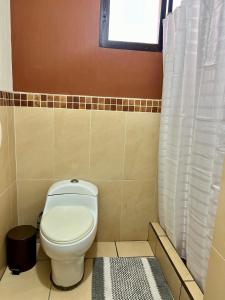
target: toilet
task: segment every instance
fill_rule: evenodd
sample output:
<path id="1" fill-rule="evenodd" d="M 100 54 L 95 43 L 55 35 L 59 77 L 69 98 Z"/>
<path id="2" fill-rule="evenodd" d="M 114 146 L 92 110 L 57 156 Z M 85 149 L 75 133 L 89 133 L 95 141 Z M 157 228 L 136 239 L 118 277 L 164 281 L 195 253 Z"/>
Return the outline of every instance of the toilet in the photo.
<path id="1" fill-rule="evenodd" d="M 74 179 L 61 181 L 54 184 L 49 188 L 40 226 L 40 238 L 42 247 L 51 260 L 51 279 L 54 285 L 59 288 L 64 290 L 71 289 L 77 285 L 82 279 L 84 271 L 84 258 L 85 254 L 92 244 L 96 235 L 98 218 L 98 189 L 93 183 L 81 180 Z"/>

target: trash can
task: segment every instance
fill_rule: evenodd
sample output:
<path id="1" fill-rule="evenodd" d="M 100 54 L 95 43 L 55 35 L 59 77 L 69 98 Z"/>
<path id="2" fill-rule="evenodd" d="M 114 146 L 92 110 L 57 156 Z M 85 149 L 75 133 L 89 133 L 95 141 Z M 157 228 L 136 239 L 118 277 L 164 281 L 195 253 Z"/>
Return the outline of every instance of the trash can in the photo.
<path id="1" fill-rule="evenodd" d="M 33 226 L 27 225 L 23 225 L 15 227 L 8 232 L 6 240 L 7 248 L 7 264 L 13 275 L 18 275 L 22 272 L 26 271 L 32 268 L 36 263 L 36 234 L 37 230 Z"/>

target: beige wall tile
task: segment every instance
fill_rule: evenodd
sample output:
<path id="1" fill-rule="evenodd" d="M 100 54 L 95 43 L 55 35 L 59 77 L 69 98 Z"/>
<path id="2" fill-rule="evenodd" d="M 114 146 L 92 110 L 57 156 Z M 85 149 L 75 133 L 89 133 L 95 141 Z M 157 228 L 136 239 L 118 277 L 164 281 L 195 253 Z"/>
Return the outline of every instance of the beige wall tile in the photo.
<path id="1" fill-rule="evenodd" d="M 5 238 L 8 231 L 10 229 L 17 224 L 17 213 L 16 190 L 16 185 L 15 180 L 16 176 L 15 171 L 15 156 L 14 129 L 14 121 L 13 108 L 5 107 L 0 107 L 0 123 L 1 127 L 0 150 L 0 279 L 3 274 L 6 264 L 6 251 Z"/>
<path id="2" fill-rule="evenodd" d="M 159 190 L 158 181 L 158 152 L 157 154 L 157 167 L 155 179 L 156 177 L 157 181 L 156 179 L 155 190 L 155 197 L 157 205 L 157 211 L 159 211 L 159 193 L 158 188 Z M 159 140 L 158 142 L 157 146 L 158 148 Z M 158 218 L 159 220 L 159 217 Z"/>
<path id="3" fill-rule="evenodd" d="M 211 253 L 209 261 L 208 274 L 206 282 L 206 288 L 205 293 L 204 300 L 224 300 L 225 298 L 225 282 L 224 284 L 225 276 L 225 260 L 217 251 L 213 246 L 211 249 Z"/>
<path id="4" fill-rule="evenodd" d="M 225 211 L 225 165 L 224 167 L 224 173 L 222 179 L 221 186 L 221 190 L 218 205 L 217 213 L 216 217 L 216 221 L 214 231 L 214 237 L 213 244 L 216 249 L 225 257 Z"/>
<path id="5" fill-rule="evenodd" d="M 0 197 L 0 203 L 1 207 L 0 212 L 0 277 L 2 276 L 5 269 L 6 263 L 6 245 L 5 241 L 6 235 L 8 231 L 10 228 L 10 203 L 9 198 L 8 191 L 5 191 Z"/>
<path id="6" fill-rule="evenodd" d="M 123 181 L 123 188 L 122 209 L 121 214 L 120 237 L 120 241 L 127 240 L 147 240 L 148 234 L 148 226 L 150 221 L 156 221 L 157 219 L 156 200 L 155 202 L 154 194 L 155 180 L 150 181 Z"/>
<path id="7" fill-rule="evenodd" d="M 5 239 L 8 231 L 17 224 L 16 215 L 16 189 L 15 184 L 14 182 L 4 193 L 0 194 L 0 279 L 5 269 L 6 263 L 6 248 Z"/>
<path id="8" fill-rule="evenodd" d="M 39 214 L 44 208 L 47 192 L 49 188 L 53 182 L 49 180 L 17 180 L 18 206 L 18 217 L 20 225 L 25 224 L 36 226 L 37 218 Z"/>
<path id="9" fill-rule="evenodd" d="M 103 111 L 97 111 L 53 110 L 41 108 L 15 108 L 15 117 L 18 185 L 19 189 L 18 200 L 19 224 L 28 222 L 35 225 L 37 215 L 44 205 L 45 193 L 37 193 L 43 187 L 35 187 L 36 184 L 45 184 L 39 179 L 47 179 L 49 186 L 51 180 L 60 180 L 73 177 L 81 178 L 92 181 L 100 186 L 99 207 L 99 220 L 97 240 L 102 241 L 127 240 L 147 240 L 149 221 L 157 221 L 157 205 L 155 199 L 155 184 L 147 170 L 155 170 L 151 161 L 157 156 L 157 142 L 156 134 L 159 128 L 159 116 L 155 114 L 143 114 Z M 126 171 L 139 180 L 125 183 L 121 181 L 124 176 L 125 132 L 125 116 L 127 116 L 127 142 L 126 146 L 127 166 L 131 166 L 132 155 L 136 152 L 139 159 L 134 161 L 134 169 L 125 166 Z M 34 190 L 26 184 L 31 180 L 34 184 Z M 124 193 L 121 191 L 124 184 Z M 158 165 L 155 160 L 154 166 Z M 43 190 L 47 191 L 46 185 Z M 136 148 L 138 144 L 142 145 Z"/>
<path id="10" fill-rule="evenodd" d="M 114 241 L 119 240 L 120 236 L 120 219 L 121 213 L 122 191 L 122 183 L 118 181 L 93 181 L 98 186 L 99 190 L 99 194 L 98 203 L 99 204 L 98 211 L 99 214 L 98 218 L 97 241 Z"/>
<path id="11" fill-rule="evenodd" d="M 123 175 L 124 144 L 125 138 L 125 115 L 123 112 L 97 111 L 91 111 L 91 152 L 90 171 L 90 175 L 92 178 L 105 180 L 110 179 L 122 179 Z"/>
<path id="12" fill-rule="evenodd" d="M 86 258 L 105 257 L 117 257 L 117 254 L 115 242 L 95 242 L 89 250 L 86 255 Z"/>
<path id="13" fill-rule="evenodd" d="M 160 244 L 159 240 L 157 243 L 156 250 L 156 256 L 159 261 L 160 265 L 166 280 L 170 288 L 172 293 L 175 300 L 179 300 L 181 286 L 181 282 L 173 267 L 168 258 L 164 250 Z"/>
<path id="14" fill-rule="evenodd" d="M 10 217 L 11 227 L 14 227 L 18 225 L 18 220 L 17 203 L 17 188 L 16 181 L 14 181 L 14 183 L 10 186 L 8 190 L 8 194 L 10 205 Z"/>
<path id="15" fill-rule="evenodd" d="M 45 108 L 23 108 L 15 108 L 15 118 L 16 140 L 16 148 L 17 170 L 17 179 L 48 179 L 53 178 L 53 110 Z"/>
<path id="16" fill-rule="evenodd" d="M 90 146 L 89 148 L 90 134 L 90 111 L 60 109 L 54 111 L 55 119 L 54 117 L 55 131 L 55 142 L 54 149 L 55 153 L 54 158 L 54 168 L 55 172 L 54 177 L 63 179 L 68 178 L 87 178 L 89 174 L 89 154 Z"/>
<path id="17" fill-rule="evenodd" d="M 9 154 L 10 172 L 10 183 L 16 180 L 16 166 L 15 147 L 15 138 L 14 119 L 14 108 L 9 106 L 7 111 L 8 113 L 8 140 Z"/>
<path id="18" fill-rule="evenodd" d="M 0 107 L 0 114 L 1 136 L 2 134 L 0 149 L 0 193 L 1 193 L 6 190 L 6 189 L 10 184 L 10 165 L 9 148 L 8 129 L 8 120 L 7 107 Z"/>
<path id="19" fill-rule="evenodd" d="M 156 173 L 158 158 L 158 150 L 159 128 L 160 114 L 138 113 L 127 113 L 126 132 L 125 159 L 125 179 L 150 180 L 156 177 Z"/>
<path id="20" fill-rule="evenodd" d="M 211 247 L 211 251 L 209 261 L 208 271 L 205 288 L 205 295 L 204 300 L 220 300 L 225 299 L 225 286 L 224 282 L 225 274 L 225 241 L 224 243 L 225 231 L 224 227 L 225 223 L 225 165 L 224 163 L 221 185 L 221 189 L 218 206 L 215 225 L 214 231 L 214 235 L 213 246 Z"/>

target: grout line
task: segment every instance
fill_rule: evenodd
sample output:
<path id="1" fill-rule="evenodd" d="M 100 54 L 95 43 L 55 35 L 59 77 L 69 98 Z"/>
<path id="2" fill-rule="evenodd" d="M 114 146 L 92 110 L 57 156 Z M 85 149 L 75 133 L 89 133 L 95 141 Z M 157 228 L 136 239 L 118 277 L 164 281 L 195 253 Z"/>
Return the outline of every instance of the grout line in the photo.
<path id="1" fill-rule="evenodd" d="M 127 136 L 127 113 L 125 113 L 124 122 L 124 138 L 123 153 L 122 171 L 122 178 L 125 179 L 125 164 L 126 152 Z"/>
<path id="2" fill-rule="evenodd" d="M 13 119 L 14 125 L 13 123 L 14 129 L 14 147 L 15 161 L 16 183 L 16 201 L 17 217 L 17 226 L 19 223 L 19 214 L 18 197 L 18 169 L 17 152 L 17 144 L 16 140 L 17 142 L 16 125 L 16 108 L 14 105 L 13 110 Z"/>
<path id="3" fill-rule="evenodd" d="M 117 257 L 119 257 L 119 255 L 116 242 L 115 240 L 114 244 L 115 242 L 116 254 L 117 252 Z"/>
<path id="4" fill-rule="evenodd" d="M 6 107 L 6 123 L 7 131 L 6 135 L 7 149 L 8 155 L 10 158 L 10 143 L 9 138 L 10 140 L 9 124 L 9 113 L 10 113 L 9 111 L 10 107 Z M 7 163 L 7 167 L 9 168 L 10 176 L 12 175 L 12 163 L 10 159 Z M 13 111 L 13 123 L 14 121 L 14 109 Z M 2 137 L 5 139 L 5 136 Z M 2 142 L 3 144 L 3 140 L 2 138 Z M 14 152 L 15 155 L 15 150 Z M 14 150 L 16 149 L 12 149 Z M 14 131 L 14 128 L 13 129 Z M 13 133 L 14 135 L 14 132 Z"/>
<path id="5" fill-rule="evenodd" d="M 17 167 L 16 150 L 16 146 L 15 121 L 15 107 L 12 107 L 13 110 L 12 112 L 13 116 L 13 133 L 10 134 L 13 134 L 14 142 L 14 148 L 15 149 L 10 149 L 10 143 L 9 138 L 10 140 L 9 123 L 9 113 L 12 113 L 8 111 L 11 107 L 7 107 L 6 113 L 7 117 L 7 122 L 6 120 L 7 126 L 7 144 L 8 154 L 10 158 L 10 154 L 11 150 L 13 150 L 14 157 L 15 161 L 15 178 L 5 190 L 0 193 L 0 197 L 3 193 L 7 192 L 16 182 L 16 214 L 17 218 L 16 226 L 18 223 L 18 204 L 17 193 L 18 189 L 17 184 Z M 10 171 L 10 176 L 12 176 L 12 170 L 13 170 L 12 166 L 13 162 L 12 163 L 11 160 L 8 163 L 9 173 Z"/>
<path id="6" fill-rule="evenodd" d="M 90 111 L 89 120 L 89 158 L 88 156 L 89 161 L 88 172 L 88 177 L 90 177 L 91 173 L 91 156 L 92 140 L 92 111 Z"/>
<path id="7" fill-rule="evenodd" d="M 55 160 L 55 156 L 56 156 L 55 152 L 56 146 L 56 131 L 55 133 L 56 129 L 56 125 L 55 127 L 56 123 L 55 109 L 53 106 L 53 121 L 52 119 L 53 125 L 53 129 L 52 140 L 53 144 L 51 145 L 53 145 L 52 154 L 53 157 L 52 162 L 52 173 L 54 179 L 56 176 Z"/>
<path id="8" fill-rule="evenodd" d="M 119 227 L 119 237 L 121 240 L 121 223 L 123 211 L 124 194 L 124 190 L 125 172 L 125 162 L 126 152 L 127 134 L 127 113 L 125 113 L 124 120 L 124 142 L 123 147 L 122 164 L 122 180 L 120 180 L 121 184 L 120 183 L 121 189 L 121 197 L 120 206 Z M 116 248 L 117 250 L 117 247 Z"/>
<path id="9" fill-rule="evenodd" d="M 52 283 L 50 283 L 49 291 L 48 300 L 50 300 L 52 288 Z"/>
<path id="10" fill-rule="evenodd" d="M 1 281 L 5 275 L 7 270 L 7 266 L 5 266 L 5 268 L 4 272 L 3 272 L 1 277 L 0 278 L 0 283 Z"/>
<path id="11" fill-rule="evenodd" d="M 139 182 L 149 183 L 152 181 L 150 180 L 143 180 L 129 179 L 125 180 L 121 179 L 106 179 L 91 177 L 88 178 L 90 179 L 103 182 L 122 182 L 120 183 L 129 182 L 134 182 L 132 183 Z M 58 177 L 40 178 L 28 178 L 26 177 L 22 178 L 18 178 L 17 181 L 58 181 L 63 179 L 64 180 L 69 180 L 72 178 L 69 176 L 65 176 L 67 177 L 63 178 L 60 176 Z"/>
<path id="12" fill-rule="evenodd" d="M 60 179 L 55 177 L 43 178 L 29 178 L 23 177 L 25 178 L 21 178 L 17 179 L 18 182 L 23 181 L 47 181 L 56 180 L 60 180 Z"/>
<path id="13" fill-rule="evenodd" d="M 221 259 L 224 261 L 225 261 L 225 257 L 220 253 L 214 245 L 214 242 L 212 245 L 212 249 L 213 249 L 215 253 L 216 251 L 216 253 L 220 258 Z"/>
<path id="14" fill-rule="evenodd" d="M 10 190 L 12 186 L 16 183 L 16 180 L 12 181 L 7 187 L 7 188 L 0 193 L 0 197 L 1 197 Z"/>
<path id="15" fill-rule="evenodd" d="M 121 227 L 122 227 L 121 225 L 122 221 L 121 223 L 123 213 L 123 209 L 124 195 L 124 186 L 123 182 L 120 184 L 121 188 L 121 197 L 120 206 L 120 210 L 119 214 L 120 212 L 119 221 L 119 238 L 121 242 Z"/>
<path id="16" fill-rule="evenodd" d="M 156 167 L 155 173 L 155 177 L 154 192 L 154 203 L 156 203 L 157 208 L 157 212 L 156 212 L 158 219 L 159 217 L 159 203 L 158 198 L 159 200 L 158 194 L 159 196 L 158 189 L 158 167 Z M 157 162 L 158 164 L 158 161 Z"/>
<path id="17" fill-rule="evenodd" d="M 119 240 L 115 242 L 118 243 L 126 243 L 139 242 L 148 242 L 144 240 L 137 240 L 133 239 L 135 240 Z"/>
<path id="18" fill-rule="evenodd" d="M 182 287 L 183 285 L 181 281 L 180 282 L 179 296 L 179 300 L 181 300 L 181 295 Z"/>

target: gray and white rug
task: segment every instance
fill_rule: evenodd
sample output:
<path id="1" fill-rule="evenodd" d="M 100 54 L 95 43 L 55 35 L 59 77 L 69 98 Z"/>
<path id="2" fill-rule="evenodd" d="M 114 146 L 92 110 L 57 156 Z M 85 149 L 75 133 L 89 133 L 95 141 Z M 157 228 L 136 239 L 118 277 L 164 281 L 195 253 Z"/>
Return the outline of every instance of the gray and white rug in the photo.
<path id="1" fill-rule="evenodd" d="M 125 258 L 111 258 L 106 257 L 102 258 L 97 258 L 94 260 L 92 280 L 92 300 L 166 300 L 172 300 L 173 298 L 164 277 L 159 264 L 155 257 L 151 257 L 143 258 L 139 257 Z"/>

